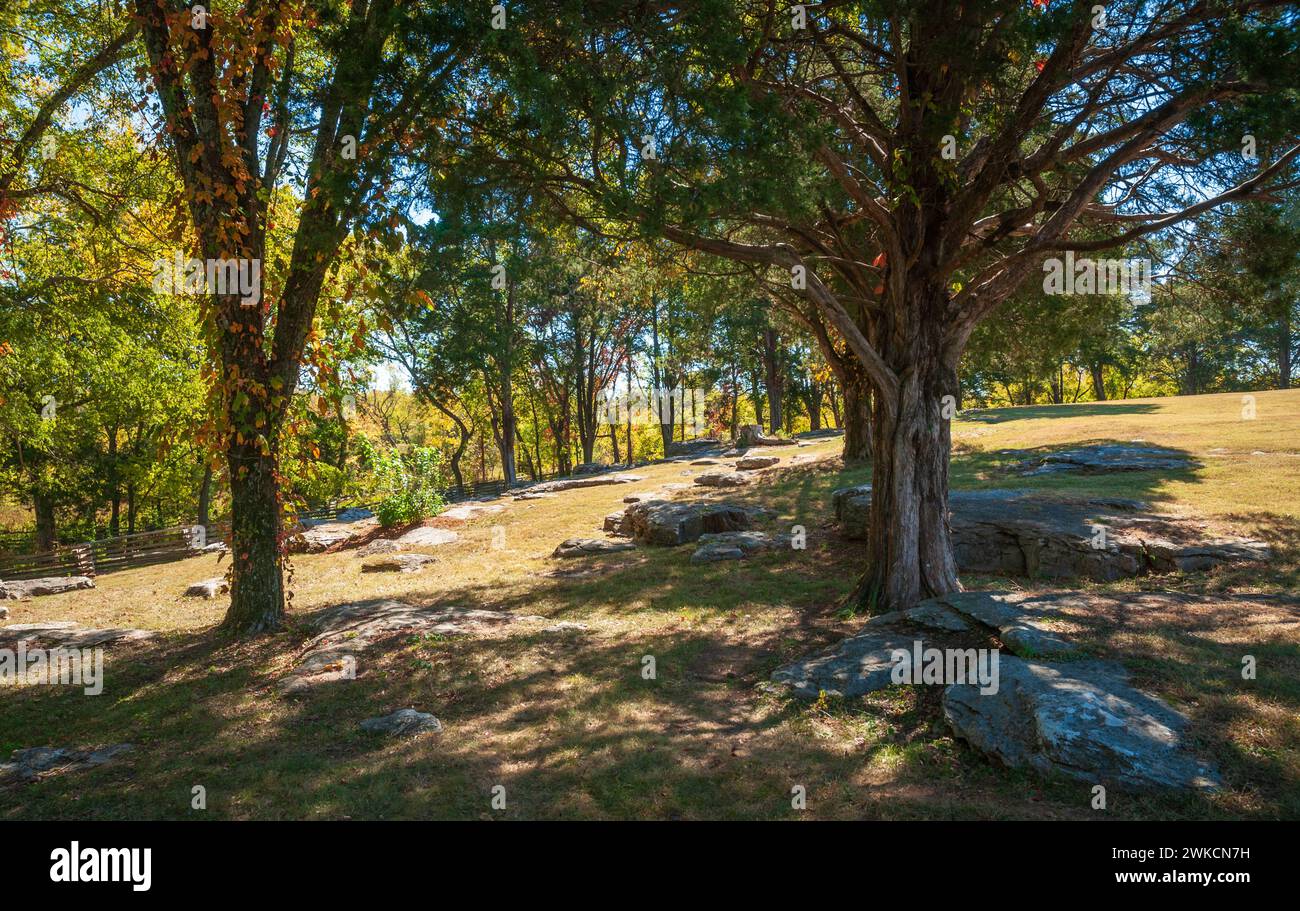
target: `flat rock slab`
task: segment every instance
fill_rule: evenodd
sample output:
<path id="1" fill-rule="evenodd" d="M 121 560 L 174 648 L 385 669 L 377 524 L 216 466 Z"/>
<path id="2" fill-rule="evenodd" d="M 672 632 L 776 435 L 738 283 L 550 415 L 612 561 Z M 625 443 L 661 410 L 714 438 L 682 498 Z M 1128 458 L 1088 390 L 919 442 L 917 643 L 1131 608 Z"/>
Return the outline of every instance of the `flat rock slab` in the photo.
<path id="1" fill-rule="evenodd" d="M 567 478 L 538 484 L 528 489 L 528 493 L 555 493 L 573 489 L 634 483 L 644 480 L 642 476 L 627 474 L 602 474 L 592 476 Z"/>
<path id="2" fill-rule="evenodd" d="M 1031 491 L 1003 490 L 951 491 L 950 496 L 951 524 L 956 560 L 960 571 L 1050 579 L 1086 578 L 1104 582 L 1153 573 L 1202 571 L 1220 565 L 1269 560 L 1273 550 L 1264 542 L 1241 537 L 1214 534 L 1199 519 L 1149 515 L 1147 503 L 1117 498 L 1067 498 Z M 871 497 L 870 485 L 836 490 L 832 499 L 840 530 L 848 538 L 866 539 L 869 522 Z"/>
<path id="3" fill-rule="evenodd" d="M 625 512 L 633 537 L 644 543 L 661 546 L 675 546 L 696 541 L 701 535 L 750 530 L 753 524 L 766 516 L 765 511 L 757 508 L 722 502 L 703 502 L 647 500 L 629 506 Z"/>
<path id="4" fill-rule="evenodd" d="M 127 743 L 119 743 L 92 750 L 75 750 L 67 748 L 37 747 L 14 750 L 9 762 L 0 764 L 0 781 L 16 781 L 25 782 L 69 771 L 77 771 L 100 766 L 110 763 L 123 754 L 134 750 L 134 745 Z"/>
<path id="5" fill-rule="evenodd" d="M 443 729 L 440 721 L 431 714 L 417 711 L 412 708 L 405 708 L 384 716 L 366 719 L 360 722 L 360 728 L 367 733 L 401 737 L 414 736 L 425 733 L 439 733 Z"/>
<path id="6" fill-rule="evenodd" d="M 796 440 L 781 438 L 765 434 L 759 425 L 741 425 L 738 432 L 736 448 L 745 449 L 757 446 L 777 446 L 796 445 Z"/>
<path id="7" fill-rule="evenodd" d="M 694 466 L 714 466 L 720 464 L 719 459 L 709 458 L 701 458 L 690 461 L 690 464 Z"/>
<path id="8" fill-rule="evenodd" d="M 742 474 L 735 472 L 710 472 L 701 474 L 694 478 L 694 483 L 701 486 L 723 488 L 743 486 L 749 483 L 749 478 Z"/>
<path id="9" fill-rule="evenodd" d="M 1009 766 L 1031 768 L 1043 774 L 1056 773 L 1090 783 L 1112 783 L 1134 789 L 1215 787 L 1219 780 L 1214 768 L 1188 753 L 1185 738 L 1187 718 L 1155 697 L 1132 688 L 1122 666 L 1102 661 L 1074 661 L 1052 666 L 1003 655 L 1000 661 L 998 692 L 981 694 L 977 685 L 957 683 L 946 688 L 942 699 L 945 717 L 957 736 Z"/>
<path id="10" fill-rule="evenodd" d="M 368 558 L 361 568 L 362 573 L 383 572 L 413 573 L 420 571 L 437 562 L 436 558 L 426 554 L 410 553 L 395 553 Z"/>
<path id="11" fill-rule="evenodd" d="M 77 590 L 95 588 L 94 580 L 85 576 L 68 576 L 66 577 L 50 577 L 27 580 L 16 580 L 0 583 L 0 598 L 15 599 L 50 595 Z"/>
<path id="12" fill-rule="evenodd" d="M 330 522 L 309 527 L 290 540 L 290 549 L 295 552 L 319 553 L 331 548 L 340 546 L 345 547 L 355 539 L 360 539 L 378 526 L 378 521 L 373 518 L 363 518 L 358 521 L 347 523 Z"/>
<path id="13" fill-rule="evenodd" d="M 1011 470 L 1015 473 L 1026 476 L 1075 472 L 1090 474 L 1137 471 L 1174 471 L 1190 469 L 1195 465 L 1190 459 L 1172 451 L 1158 448 L 1115 445 L 1099 445 L 1029 457 L 1019 462 Z"/>
<path id="14" fill-rule="evenodd" d="M 735 467 L 739 470 L 755 470 L 762 469 L 773 466 L 780 462 L 780 458 L 775 456 L 746 456 L 738 460 Z"/>
<path id="15" fill-rule="evenodd" d="M 209 579 L 189 584 L 184 594 L 190 597 L 202 597 L 206 599 L 212 599 L 229 591 L 229 584 L 223 576 Z"/>
<path id="16" fill-rule="evenodd" d="M 287 695 L 305 692 L 322 683 L 356 678 L 359 656 L 379 638 L 402 631 L 444 635 L 459 635 L 485 632 L 523 620 L 541 620 L 545 618 L 505 612 L 433 605 L 414 605 L 394 600 L 383 599 L 342 605 L 327 609 L 314 616 L 309 622 L 317 634 L 307 642 L 293 671 L 277 683 L 280 692 Z"/>
<path id="17" fill-rule="evenodd" d="M 635 544 L 628 542 L 618 542 L 605 539 L 583 538 L 570 538 L 559 544 L 553 553 L 553 557 L 569 558 L 620 552 L 635 549 Z"/>
<path id="18" fill-rule="evenodd" d="M 526 501 L 555 498 L 556 494 L 554 493 L 526 491 L 513 497 L 514 501 Z"/>
<path id="19" fill-rule="evenodd" d="M 940 611 L 931 610 L 910 616 L 905 612 L 893 612 L 869 619 L 860 632 L 819 654 L 804 658 L 778 669 L 772 675 L 772 682 L 788 687 L 795 695 L 814 700 L 822 691 L 832 696 L 851 697 L 864 695 L 893 685 L 894 653 L 896 649 L 912 654 L 916 642 L 920 641 L 924 648 L 946 648 L 952 638 L 951 619 L 945 617 L 939 621 Z"/>
<path id="20" fill-rule="evenodd" d="M 21 641 L 39 647 L 92 648 L 123 641 L 137 641 L 152 638 L 156 634 L 150 630 L 127 628 L 100 629 L 83 627 L 71 621 L 53 621 L 45 623 L 19 624 L 0 627 L 0 647 L 16 645 Z"/>
<path id="21" fill-rule="evenodd" d="M 403 548 L 418 547 L 434 547 L 452 543 L 458 540 L 458 534 L 447 529 L 430 526 L 420 526 L 409 531 L 394 540 Z"/>
<path id="22" fill-rule="evenodd" d="M 355 550 L 355 557 L 362 558 L 384 554 L 391 554 L 403 551 L 403 545 L 394 539 L 379 538 Z"/>
<path id="23" fill-rule="evenodd" d="M 430 526 L 437 527 L 458 527 L 472 520 L 502 512 L 507 507 L 503 504 L 463 503 L 444 510 L 428 522 Z"/>
<path id="24" fill-rule="evenodd" d="M 625 510 L 621 510 L 616 512 L 606 515 L 603 522 L 602 530 L 608 533 L 621 536 L 631 536 L 631 525 Z"/>
<path id="25" fill-rule="evenodd" d="M 1035 595 L 995 592 L 973 591 L 946 595 L 923 602 L 916 608 L 942 605 L 986 627 L 998 636 L 1007 648 L 1019 656 L 1027 658 L 1069 655 L 1079 652 L 1079 647 L 1052 629 L 1052 623 L 1062 607 L 1074 605 L 1089 596 L 1070 593 Z"/>
<path id="26" fill-rule="evenodd" d="M 720 440 L 712 438 L 702 438 L 697 440 L 678 442 L 671 442 L 666 446 L 665 457 L 669 458 L 696 455 L 714 450 L 719 450 L 724 447 Z"/>
<path id="27" fill-rule="evenodd" d="M 743 559 L 760 552 L 773 549 L 777 543 L 764 531 L 735 531 L 701 535 L 696 542 L 701 545 L 692 555 L 690 563 L 697 564 Z"/>

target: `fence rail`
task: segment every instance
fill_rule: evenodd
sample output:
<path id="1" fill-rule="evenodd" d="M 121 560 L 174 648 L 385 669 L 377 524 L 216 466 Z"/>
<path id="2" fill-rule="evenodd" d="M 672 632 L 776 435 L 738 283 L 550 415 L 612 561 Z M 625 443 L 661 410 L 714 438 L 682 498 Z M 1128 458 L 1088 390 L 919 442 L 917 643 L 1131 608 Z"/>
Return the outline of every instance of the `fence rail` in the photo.
<path id="1" fill-rule="evenodd" d="M 194 536 L 194 526 L 180 526 L 58 546 L 54 551 L 40 553 L 4 553 L 12 542 L 24 542 L 28 548 L 35 542 L 31 532 L 0 533 L 0 580 L 19 580 L 52 576 L 83 575 L 92 576 L 118 570 L 170 562 L 201 553 Z M 444 492 L 444 500 L 449 503 L 501 495 L 508 489 L 504 478 L 451 487 Z M 345 511 L 359 509 L 373 511 L 376 504 L 334 503 L 296 513 L 299 520 L 332 521 Z M 228 541 L 230 532 L 229 520 L 205 526 L 204 545 Z M 575 472 L 557 473 L 544 474 L 535 480 L 543 481 L 571 476 Z"/>
<path id="2" fill-rule="evenodd" d="M 16 580 L 55 576 L 78 575 L 93 576 L 117 570 L 169 562 L 202 553 L 202 546 L 227 540 L 229 534 L 229 522 L 206 525 L 201 539 L 195 531 L 196 526 L 186 526 L 136 533 L 60 547 L 45 553 L 0 556 L 0 580 Z"/>

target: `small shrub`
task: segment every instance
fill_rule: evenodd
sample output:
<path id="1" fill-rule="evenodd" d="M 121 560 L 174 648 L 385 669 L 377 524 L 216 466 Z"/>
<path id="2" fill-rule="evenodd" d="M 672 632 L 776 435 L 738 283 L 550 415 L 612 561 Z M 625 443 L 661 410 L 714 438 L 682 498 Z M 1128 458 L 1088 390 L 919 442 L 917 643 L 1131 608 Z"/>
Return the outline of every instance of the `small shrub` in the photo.
<path id="1" fill-rule="evenodd" d="M 427 447 L 415 447 L 404 453 L 395 450 L 379 451 L 370 441 L 363 438 L 360 445 L 362 459 L 369 467 L 371 493 L 378 498 L 375 511 L 380 524 L 386 528 L 418 521 L 438 513 L 444 506 L 443 492 L 447 485 L 440 451 Z"/>

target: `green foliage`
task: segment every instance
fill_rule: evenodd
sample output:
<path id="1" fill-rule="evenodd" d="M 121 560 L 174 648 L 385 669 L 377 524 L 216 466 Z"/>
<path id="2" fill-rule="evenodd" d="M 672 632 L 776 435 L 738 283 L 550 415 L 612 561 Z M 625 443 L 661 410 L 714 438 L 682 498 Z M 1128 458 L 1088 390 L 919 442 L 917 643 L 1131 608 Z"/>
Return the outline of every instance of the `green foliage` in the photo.
<path id="1" fill-rule="evenodd" d="M 381 450 L 363 436 L 357 443 L 362 462 L 368 468 L 371 493 L 379 497 L 375 510 L 381 525 L 386 528 L 417 521 L 437 514 L 444 506 L 443 492 L 448 485 L 440 451 L 430 447 L 413 447 L 403 453 L 395 449 Z"/>

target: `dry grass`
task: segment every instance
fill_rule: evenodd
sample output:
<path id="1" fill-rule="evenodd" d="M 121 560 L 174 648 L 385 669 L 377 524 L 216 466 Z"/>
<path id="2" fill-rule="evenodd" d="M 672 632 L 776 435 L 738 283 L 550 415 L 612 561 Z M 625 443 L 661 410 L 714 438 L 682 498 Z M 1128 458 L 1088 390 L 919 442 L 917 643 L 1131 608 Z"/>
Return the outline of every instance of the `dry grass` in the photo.
<path id="1" fill-rule="evenodd" d="M 777 510 L 772 528 L 806 525 L 809 549 L 702 567 L 688 564 L 690 549 L 650 549 L 589 560 L 611 569 L 578 579 L 552 579 L 554 545 L 568 536 L 598 534 L 603 515 L 621 507 L 623 495 L 690 480 L 681 464 L 639 468 L 643 483 L 564 492 L 553 499 L 520 502 L 460 529 L 460 541 L 434 549 L 439 565 L 414 576 L 364 574 L 351 553 L 295 557 L 293 617 L 361 598 L 388 597 L 499 609 L 587 623 L 587 632 L 547 634 L 534 622 L 476 637 L 393 636 L 363 656 L 357 681 L 328 685 L 300 700 L 276 696 L 272 685 L 291 665 L 305 634 L 299 629 L 247 643 L 222 642 L 210 633 L 226 605 L 180 597 L 185 584 L 221 572 L 214 557 L 105 576 L 96 589 L 17 604 L 9 623 L 70 618 L 91 625 L 133 625 L 164 631 L 159 639 L 109 653 L 104 695 L 90 698 L 64 688 L 24 687 L 4 693 L 0 750 L 43 744 L 88 745 L 129 740 L 141 748 L 115 765 L 0 791 L 0 818 L 795 818 L 1091 818 L 1089 787 L 998 768 L 949 736 L 930 689 L 898 687 L 861 700 L 810 705 L 767 694 L 759 687 L 776 665 L 852 632 L 859 623 L 836 607 L 861 569 L 862 547 L 838 538 L 829 522 L 829 491 L 867 478 L 866 468 L 841 469 L 832 440 L 797 452 L 819 457 L 815 464 L 769 472 L 761 486 L 734 494 Z M 963 486 L 1021 484 L 1000 474 L 1001 449 L 1140 438 L 1190 453 L 1200 465 L 1184 476 L 1033 480 L 1034 484 L 1147 498 L 1166 510 L 1203 512 L 1227 527 L 1257 528 L 1281 545 L 1280 559 L 1270 568 L 1143 581 L 1114 587 L 1294 592 L 1300 560 L 1300 482 L 1292 453 L 1300 439 L 1300 393 L 1258 394 L 1258 420 L 1240 421 L 1240 396 L 982 412 L 958 423 L 954 480 Z M 1197 743 L 1222 764 L 1229 787 L 1213 796 L 1111 796 L 1110 818 L 1300 816 L 1300 620 L 1293 607 L 1248 611 L 1226 600 L 1205 606 L 1144 610 L 1132 616 L 1070 615 L 1061 620 L 1092 651 L 1125 661 L 1142 683 L 1190 712 Z M 410 705 L 440 717 L 445 733 L 399 743 L 360 734 L 358 720 Z M 1260 678 L 1247 688 L 1233 672 L 1247 650 L 1259 659 Z M 801 815 L 789 806 L 792 786 L 807 788 L 809 809 Z M 190 788 L 207 788 L 207 814 L 190 811 Z M 491 787 L 507 787 L 507 809 L 489 809 Z M 968 579 L 975 586 L 1024 586 L 1025 580 Z M 641 679 L 644 655 L 656 657 L 657 680 Z M 504 526 L 506 550 L 492 550 L 492 525 Z"/>

